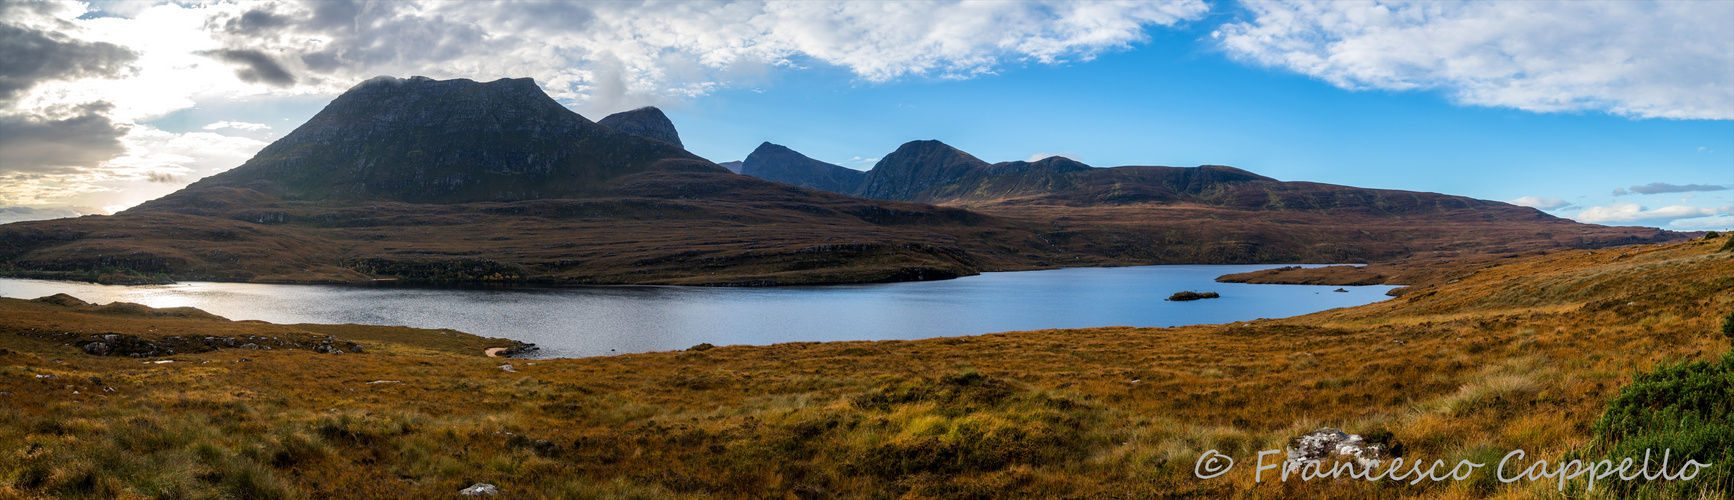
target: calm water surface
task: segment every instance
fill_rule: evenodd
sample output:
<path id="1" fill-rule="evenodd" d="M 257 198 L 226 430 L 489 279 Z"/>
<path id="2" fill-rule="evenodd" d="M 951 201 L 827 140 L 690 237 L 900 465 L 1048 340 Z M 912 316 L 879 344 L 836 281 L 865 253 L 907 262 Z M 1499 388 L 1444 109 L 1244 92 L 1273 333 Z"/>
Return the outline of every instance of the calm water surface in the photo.
<path id="1" fill-rule="evenodd" d="M 1067 269 L 986 274 L 946 281 L 813 287 L 733 288 L 649 286 L 519 287 L 469 289 L 390 286 L 288 285 L 192 282 L 161 286 L 114 286 L 39 280 L 0 279 L 0 296 L 29 299 L 64 292 L 90 302 L 133 302 L 155 307 L 191 306 L 235 320 L 252 319 L 280 323 L 348 323 L 442 328 L 537 343 L 544 357 L 572 357 L 683 349 L 703 342 L 718 345 L 815 341 L 913 339 L 1035 329 L 1110 326 L 1174 326 L 1284 317 L 1381 301 L 1393 286 L 1345 287 L 1348 293 L 1332 292 L 1336 286 L 1226 284 L 1212 281 L 1223 274 L 1278 267 L 1273 265 L 1205 265 Z M 1162 300 L 1180 290 L 1217 291 L 1223 298 L 1188 302 Z"/>

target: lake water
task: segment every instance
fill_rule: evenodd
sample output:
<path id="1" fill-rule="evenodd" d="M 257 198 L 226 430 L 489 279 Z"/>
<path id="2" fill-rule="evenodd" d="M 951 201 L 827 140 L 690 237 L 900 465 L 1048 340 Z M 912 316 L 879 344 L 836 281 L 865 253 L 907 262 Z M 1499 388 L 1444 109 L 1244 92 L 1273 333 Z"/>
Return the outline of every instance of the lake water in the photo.
<path id="1" fill-rule="evenodd" d="M 573 357 L 684 349 L 700 343 L 758 345 L 797 341 L 914 339 L 1022 330 L 1108 326 L 1175 326 L 1285 317 L 1382 301 L 1393 286 L 1345 287 L 1348 293 L 1334 292 L 1335 286 L 1227 284 L 1212 281 L 1219 275 L 1278 267 L 1273 265 L 1176 265 L 990 273 L 944 281 L 811 287 L 745 288 L 630 286 L 452 288 L 350 285 L 281 285 L 199 282 L 159 286 L 115 286 L 40 280 L 0 279 L 0 296 L 29 299 L 63 292 L 97 304 L 123 300 L 155 307 L 191 306 L 235 320 L 251 319 L 279 323 L 344 323 L 448 328 L 485 336 L 507 338 L 539 344 L 542 357 Z M 1172 293 L 1184 290 L 1219 292 L 1222 298 L 1185 302 L 1164 301 Z"/>

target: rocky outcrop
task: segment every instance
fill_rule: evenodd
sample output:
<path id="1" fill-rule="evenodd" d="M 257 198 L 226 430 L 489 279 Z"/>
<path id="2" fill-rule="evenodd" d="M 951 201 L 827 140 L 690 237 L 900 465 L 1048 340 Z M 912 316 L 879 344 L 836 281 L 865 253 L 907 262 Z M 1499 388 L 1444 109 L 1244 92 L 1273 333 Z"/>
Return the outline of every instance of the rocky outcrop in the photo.
<path id="1" fill-rule="evenodd" d="M 643 107 L 636 109 L 612 114 L 599 121 L 600 125 L 625 133 L 666 142 L 684 148 L 673 124 L 660 109 L 653 107 Z"/>
<path id="2" fill-rule="evenodd" d="M 1286 448 L 1287 454 L 1284 467 L 1290 470 L 1298 470 L 1308 465 L 1330 460 L 1349 460 L 1363 468 L 1376 468 L 1386 460 L 1401 456 L 1401 447 L 1388 432 L 1375 432 L 1371 440 L 1355 434 L 1348 434 L 1340 430 L 1326 427 L 1290 439 Z"/>

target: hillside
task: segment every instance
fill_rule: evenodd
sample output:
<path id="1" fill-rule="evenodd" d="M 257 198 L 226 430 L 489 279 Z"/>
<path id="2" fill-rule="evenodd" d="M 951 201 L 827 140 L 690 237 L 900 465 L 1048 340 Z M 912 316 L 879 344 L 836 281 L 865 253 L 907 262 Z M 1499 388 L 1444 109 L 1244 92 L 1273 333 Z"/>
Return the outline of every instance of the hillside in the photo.
<path id="1" fill-rule="evenodd" d="M 1034 227 L 1063 254 L 1148 264 L 1213 263 L 1390 262 L 1396 260 L 1446 260 L 1468 255 L 1493 255 L 1553 248 L 1587 248 L 1681 240 L 1685 235 L 1647 228 L 1597 226 L 1554 217 L 1533 208 L 1436 193 L 1372 189 L 1307 182 L 1281 181 L 1232 167 L 1211 165 L 1196 167 L 1131 166 L 1096 168 L 1059 156 L 1039 160 L 990 163 L 938 141 L 913 141 L 884 156 L 851 191 L 847 183 L 827 182 L 831 170 L 810 165 L 828 165 L 777 145 L 763 145 L 743 163 L 743 173 L 807 187 L 834 186 L 836 192 L 875 199 L 930 203 L 967 209 Z M 809 165 L 804 168 L 766 168 L 755 158 L 775 158 L 777 165 Z"/>
<path id="2" fill-rule="evenodd" d="M 1667 487 L 1675 498 L 1720 498 L 1734 491 L 1734 480 L 1714 454 L 1734 414 L 1688 409 L 1704 423 L 1644 438 L 1642 419 L 1621 420 L 1638 434 L 1615 434 L 1605 424 L 1612 400 L 1668 389 L 1650 377 L 1633 385 L 1634 371 L 1715 371 L 1681 361 L 1714 362 L 1730 350 L 1721 322 L 1734 308 L 1734 257 L 1718 239 L 1665 245 L 1557 251 L 1435 271 L 1399 299 L 1294 318 L 1205 326 L 1032 331 L 924 340 L 731 346 L 581 359 L 518 360 L 483 357 L 482 349 L 510 343 L 445 330 L 233 322 L 190 311 L 0 298 L 0 418 L 0 471 L 0 495 L 27 498 L 158 496 L 273 498 L 422 498 L 446 496 L 477 482 L 491 483 L 516 498 L 1239 498 L 1462 498 L 1560 496 L 1552 479 L 1500 483 L 1486 467 L 1464 482 L 1328 480 L 1253 483 L 1255 455 L 1317 428 L 1332 427 L 1403 444 L 1408 460 L 1495 463 L 1512 449 L 1526 450 L 1525 464 L 1566 456 L 1627 457 L 1631 446 L 1660 446 L 1719 464 L 1689 481 L 1600 481 L 1595 490 L 1620 499 Z M 82 343 L 130 345 L 201 345 L 142 359 L 85 354 Z M 1227 476 L 1195 478 L 1196 462 L 1209 449 L 1239 463 Z M 228 347 L 228 339 L 257 345 L 271 350 Z M 320 353 L 320 345 L 339 345 L 347 354 Z M 1580 477 L 1567 492 L 1583 493 Z"/>

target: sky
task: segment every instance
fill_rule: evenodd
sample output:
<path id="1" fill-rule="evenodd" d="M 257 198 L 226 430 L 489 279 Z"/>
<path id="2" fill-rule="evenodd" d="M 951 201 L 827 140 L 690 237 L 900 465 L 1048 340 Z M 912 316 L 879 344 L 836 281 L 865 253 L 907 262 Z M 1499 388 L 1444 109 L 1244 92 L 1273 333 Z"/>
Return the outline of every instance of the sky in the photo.
<path id="1" fill-rule="evenodd" d="M 766 140 L 828 162 L 864 170 L 906 141 L 937 139 L 991 162 L 1067 156 L 1093 166 L 1226 164 L 1280 179 L 1451 194 L 1516 203 L 1584 222 L 1692 231 L 1734 227 L 1734 2 L 1205 2 L 608 2 L 264 1 L 178 2 L 0 0 L 0 222 L 113 213 L 234 167 L 311 117 L 343 90 L 374 76 L 492 79 L 532 77 L 560 103 L 591 119 L 646 105 L 659 106 L 673 119 L 688 150 L 714 161 L 740 160 Z"/>

